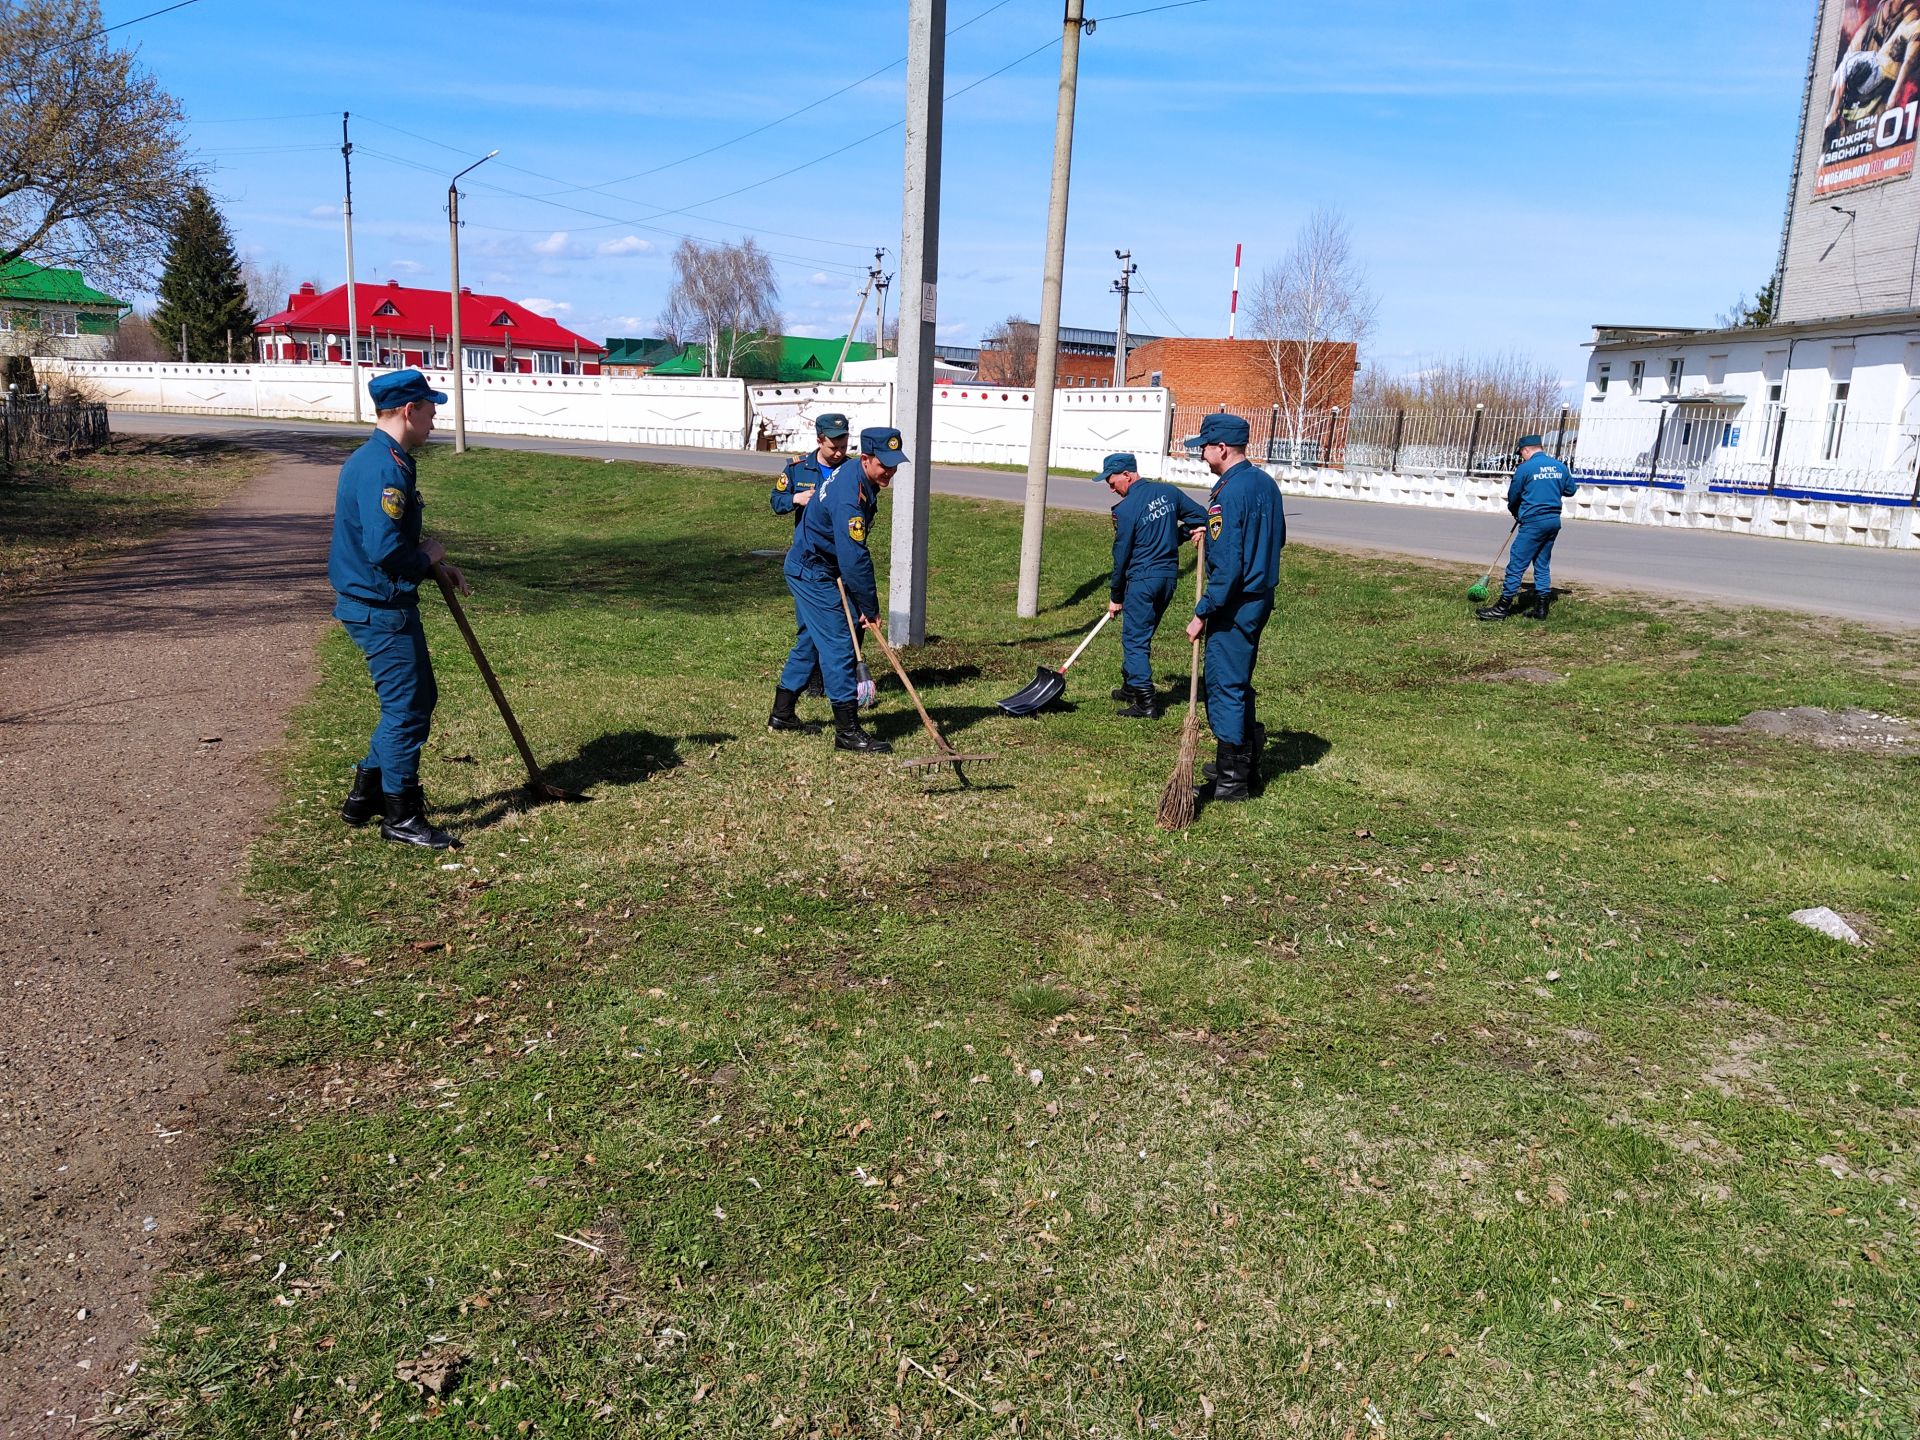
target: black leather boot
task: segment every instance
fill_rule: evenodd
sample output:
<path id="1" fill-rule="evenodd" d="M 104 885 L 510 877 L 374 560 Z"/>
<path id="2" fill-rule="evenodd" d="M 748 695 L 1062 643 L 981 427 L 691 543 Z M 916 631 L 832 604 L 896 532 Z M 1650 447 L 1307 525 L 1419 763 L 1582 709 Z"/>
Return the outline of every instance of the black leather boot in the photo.
<path id="1" fill-rule="evenodd" d="M 1123 691 L 1123 697 L 1130 703 L 1118 713 L 1121 718 L 1158 718 L 1160 713 L 1159 698 L 1151 684 L 1143 687 L 1128 688 Z"/>
<path id="2" fill-rule="evenodd" d="M 1251 757 L 1252 775 L 1257 780 L 1259 761 L 1265 750 L 1267 733 L 1263 724 L 1256 720 L 1251 728 L 1251 739 L 1248 746 Z M 1210 761 L 1203 764 L 1202 773 L 1207 780 L 1215 780 L 1217 773 L 1217 766 L 1215 762 Z"/>
<path id="3" fill-rule="evenodd" d="M 767 728 L 774 732 L 791 732 L 809 734 L 818 734 L 821 728 L 818 724 L 801 720 L 796 713 L 797 692 L 777 687 L 772 708 L 767 721 Z"/>
<path id="4" fill-rule="evenodd" d="M 454 835 L 431 824 L 426 818 L 423 790 L 415 783 L 397 795 L 385 796 L 386 817 L 381 826 L 380 835 L 386 840 L 434 850 L 459 848 L 460 842 Z"/>
<path id="5" fill-rule="evenodd" d="M 1133 693 L 1132 688 L 1123 681 L 1122 685 L 1113 689 L 1110 693 L 1110 697 L 1113 701 L 1123 703 L 1128 702 L 1132 699 Z"/>
<path id="6" fill-rule="evenodd" d="M 352 787 L 341 808 L 340 815 L 344 822 L 353 827 L 363 826 L 375 817 L 384 816 L 386 808 L 382 789 L 381 770 L 376 767 L 356 767 Z"/>
<path id="7" fill-rule="evenodd" d="M 1233 802 L 1245 801 L 1251 798 L 1250 779 L 1253 749 L 1250 743 L 1234 744 L 1216 740 L 1216 759 L 1212 767 L 1214 773 L 1211 779 L 1196 787 L 1196 798 L 1202 801 Z"/>
<path id="8" fill-rule="evenodd" d="M 858 719 L 858 701 L 833 702 L 836 749 L 862 753 L 889 754 L 893 751 L 890 743 L 871 735 L 862 728 Z"/>
<path id="9" fill-rule="evenodd" d="M 1475 610 L 1476 618 L 1483 621 L 1497 621 L 1506 619 L 1516 611 L 1516 596 L 1504 594 L 1492 605 Z"/>
<path id="10" fill-rule="evenodd" d="M 1551 598 L 1551 592 L 1536 592 L 1533 608 L 1528 613 L 1527 618 L 1544 621 L 1548 618 Z"/>

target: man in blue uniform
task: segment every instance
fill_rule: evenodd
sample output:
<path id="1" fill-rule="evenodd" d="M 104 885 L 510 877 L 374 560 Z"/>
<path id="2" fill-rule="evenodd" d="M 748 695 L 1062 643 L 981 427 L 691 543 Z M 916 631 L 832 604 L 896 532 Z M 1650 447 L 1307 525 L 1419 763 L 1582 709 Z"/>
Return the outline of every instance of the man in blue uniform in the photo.
<path id="1" fill-rule="evenodd" d="M 1152 678 L 1151 643 L 1175 591 L 1180 546 L 1191 532 L 1207 523 L 1207 513 L 1175 485 L 1140 479 L 1136 457 L 1129 453 L 1115 453 L 1104 459 L 1100 478 L 1121 501 L 1112 511 L 1114 530 L 1109 615 L 1122 614 L 1123 685 L 1112 692 L 1112 699 L 1129 702 L 1119 714 L 1128 718 L 1154 718 L 1160 712 Z"/>
<path id="2" fill-rule="evenodd" d="M 876 576 L 867 544 L 880 493 L 890 485 L 895 468 L 906 462 L 898 430 L 878 427 L 861 431 L 859 459 L 841 465 L 814 489 L 783 568 L 802 629 L 777 685 L 776 713 L 784 700 L 790 711 L 793 695 L 817 664 L 833 711 L 836 748 L 865 753 L 890 753 L 892 745 L 865 732 L 859 723 L 855 647 L 840 600 L 842 583 L 858 624 L 877 628 L 879 607 Z"/>
<path id="3" fill-rule="evenodd" d="M 1494 604 L 1475 611 L 1479 620 L 1501 621 L 1515 612 L 1522 580 L 1529 566 L 1533 568 L 1535 599 L 1529 618 L 1546 620 L 1551 598 L 1550 564 L 1553 547 L 1561 529 L 1563 501 L 1578 489 L 1570 470 L 1544 449 L 1540 435 L 1527 435 L 1517 443 L 1521 460 L 1510 481 L 1506 506 L 1519 522 L 1511 545 L 1500 597 Z"/>
<path id="4" fill-rule="evenodd" d="M 437 406 L 448 397 L 431 389 L 419 370 L 406 369 L 373 378 L 368 389 L 377 413 L 377 430 L 343 465 L 339 478 L 328 572 L 337 597 L 333 612 L 366 658 L 380 704 L 380 718 L 340 815 L 356 827 L 380 815 L 382 838 L 437 850 L 459 845 L 456 838 L 427 822 L 418 769 L 438 694 L 418 610 L 417 587 L 438 565 L 461 594 L 472 593 L 459 569 L 447 561 L 440 542 L 422 535 L 422 509 L 412 455 L 433 432 Z"/>
<path id="5" fill-rule="evenodd" d="M 1281 495 L 1273 480 L 1245 457 L 1250 427 L 1245 419 L 1222 412 L 1206 415 L 1198 435 L 1188 440 L 1217 478 L 1207 503 L 1206 548 L 1207 585 L 1186 632 L 1190 641 L 1206 634 L 1205 683 L 1209 725 L 1216 739 L 1216 756 L 1210 780 L 1198 788 L 1199 798 L 1223 801 L 1248 800 L 1265 729 L 1257 722 L 1252 681 L 1262 633 L 1272 610 L 1286 528 Z"/>
<path id="6" fill-rule="evenodd" d="M 793 515 L 796 540 L 802 514 L 815 489 L 847 458 L 849 424 L 844 414 L 825 413 L 816 418 L 816 450 L 807 456 L 795 456 L 776 478 L 769 497 L 770 508 L 775 515 Z M 790 701 L 783 707 L 778 698 L 768 723 L 770 730 L 818 733 L 819 726 L 798 720 Z M 817 696 L 825 694 L 817 666 L 799 692 Z M 804 635 L 796 610 L 796 635 Z"/>

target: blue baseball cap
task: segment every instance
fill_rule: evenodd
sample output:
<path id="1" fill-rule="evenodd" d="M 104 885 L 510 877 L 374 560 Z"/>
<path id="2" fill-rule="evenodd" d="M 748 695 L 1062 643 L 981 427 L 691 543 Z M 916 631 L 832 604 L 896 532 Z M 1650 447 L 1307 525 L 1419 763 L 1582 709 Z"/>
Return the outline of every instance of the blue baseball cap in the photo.
<path id="1" fill-rule="evenodd" d="M 368 384 L 368 391 L 376 410 L 397 409 L 414 402 L 430 400 L 439 405 L 447 404 L 448 396 L 431 388 L 423 374 L 417 369 L 409 368 L 374 377 Z"/>
<path id="2" fill-rule="evenodd" d="M 1520 438 L 1516 443 L 1516 450 L 1528 448 L 1545 448 L 1541 437 L 1536 434 L 1530 434 Z"/>
<path id="3" fill-rule="evenodd" d="M 886 427 L 871 427 L 862 430 L 860 436 L 860 454 L 872 455 L 890 469 L 909 462 L 902 451 L 902 437 L 897 429 Z"/>
<path id="4" fill-rule="evenodd" d="M 1222 411 L 1205 415 L 1198 434 L 1183 441 L 1185 447 L 1192 448 L 1218 443 L 1237 448 L 1245 448 L 1250 439 L 1250 428 L 1246 419 Z"/>
<path id="5" fill-rule="evenodd" d="M 840 413 L 825 413 L 816 417 L 815 426 L 817 436 L 824 438 L 835 438 L 847 435 L 849 431 L 849 423 L 847 417 Z"/>
<path id="6" fill-rule="evenodd" d="M 1105 457 L 1098 479 L 1103 484 L 1110 476 L 1121 473 L 1138 471 L 1138 461 L 1134 454 L 1123 452 L 1116 452 Z"/>

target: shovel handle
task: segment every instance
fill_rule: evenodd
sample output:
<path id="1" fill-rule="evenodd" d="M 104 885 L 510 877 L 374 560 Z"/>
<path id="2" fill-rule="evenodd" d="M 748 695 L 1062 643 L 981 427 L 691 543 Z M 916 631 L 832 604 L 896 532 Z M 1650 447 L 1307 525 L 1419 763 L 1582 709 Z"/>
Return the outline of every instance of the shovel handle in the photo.
<path id="1" fill-rule="evenodd" d="M 532 781 L 544 785 L 544 780 L 521 728 L 469 622 L 451 582 L 442 567 L 436 564 L 431 571 L 478 668 L 507 727 Z"/>
<path id="2" fill-rule="evenodd" d="M 1081 642 L 1059 669 L 1059 673 L 1063 674 L 1077 661 L 1088 646 L 1112 617 L 1112 611 L 1104 611 L 1096 625 Z"/>

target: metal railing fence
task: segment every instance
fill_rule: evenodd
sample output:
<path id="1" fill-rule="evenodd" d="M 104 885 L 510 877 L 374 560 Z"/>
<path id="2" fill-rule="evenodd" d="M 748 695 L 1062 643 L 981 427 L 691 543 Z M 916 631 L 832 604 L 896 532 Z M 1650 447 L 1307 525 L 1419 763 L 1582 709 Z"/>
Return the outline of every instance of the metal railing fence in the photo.
<path id="1" fill-rule="evenodd" d="M 1434 410 L 1332 407 L 1303 413 L 1273 405 L 1262 411 L 1240 412 L 1251 428 L 1249 456 L 1260 462 L 1312 468 L 1346 468 L 1414 473 L 1500 474 L 1516 465 L 1515 441 L 1528 434 L 1540 434 L 1548 449 L 1566 460 L 1572 457 L 1579 415 L 1568 406 L 1545 412 L 1491 411 L 1485 408 Z M 1169 453 L 1183 453 L 1182 440 L 1195 433 L 1206 414 L 1226 407 L 1176 406 Z"/>

